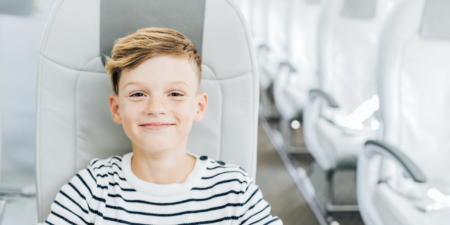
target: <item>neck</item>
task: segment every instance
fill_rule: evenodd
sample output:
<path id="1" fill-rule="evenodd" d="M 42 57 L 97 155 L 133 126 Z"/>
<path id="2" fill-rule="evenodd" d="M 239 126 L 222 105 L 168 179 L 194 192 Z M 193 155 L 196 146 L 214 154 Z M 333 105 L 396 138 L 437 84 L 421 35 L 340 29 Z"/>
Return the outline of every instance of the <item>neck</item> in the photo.
<path id="1" fill-rule="evenodd" d="M 156 184 L 164 184 L 183 183 L 194 168 L 196 160 L 196 157 L 186 154 L 186 148 L 181 148 L 169 150 L 157 151 L 152 151 L 144 150 L 133 143 L 133 156 L 131 160 L 131 169 L 135 176 L 144 181 Z"/>

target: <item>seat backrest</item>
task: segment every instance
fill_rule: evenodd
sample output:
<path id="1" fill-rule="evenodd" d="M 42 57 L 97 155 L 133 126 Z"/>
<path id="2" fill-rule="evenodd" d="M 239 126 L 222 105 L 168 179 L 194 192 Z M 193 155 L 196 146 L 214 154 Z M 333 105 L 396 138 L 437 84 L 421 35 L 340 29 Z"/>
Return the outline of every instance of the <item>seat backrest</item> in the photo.
<path id="1" fill-rule="evenodd" d="M 41 45 L 38 78 L 37 108 L 36 163 L 37 195 L 40 222 L 50 213 L 50 206 L 60 188 L 66 183 L 93 158 L 105 158 L 117 154 L 121 155 L 131 151 L 131 142 L 126 136 L 121 126 L 112 121 L 109 110 L 108 96 L 113 93 L 102 60 L 104 54 L 109 54 L 115 40 L 144 27 L 165 27 L 178 30 L 192 40 L 201 54 L 203 60 L 201 90 L 209 95 L 208 112 L 202 121 L 194 124 L 189 137 L 187 151 L 202 155 L 208 155 L 214 159 L 241 166 L 254 178 L 256 170 L 257 126 L 259 87 L 256 61 L 250 34 L 243 17 L 233 0 L 128 0 L 59 0 L 55 5 L 47 24 Z"/>
<path id="2" fill-rule="evenodd" d="M 287 11 L 289 4 L 289 0 L 253 0 L 252 21 L 252 26 L 253 32 L 257 45 L 258 62 L 260 67 L 260 85 L 262 90 L 266 90 L 270 86 L 277 71 L 279 62 L 286 58 L 286 53 L 287 45 L 286 41 L 287 19 Z"/>
<path id="3" fill-rule="evenodd" d="M 288 14 L 291 1 L 289 0 L 268 0 L 267 21 L 267 44 L 270 50 L 269 61 L 274 61 L 279 62 L 282 60 L 286 60 L 287 56 L 287 51 L 288 47 L 287 36 L 289 14 Z"/>
<path id="4" fill-rule="evenodd" d="M 260 86 L 263 91 L 267 91 L 273 83 L 273 81 L 278 72 L 280 62 L 286 61 L 287 57 L 287 34 L 288 8 L 290 5 L 290 0 L 265 0 L 266 3 L 264 19 L 261 24 L 264 30 L 264 35 L 260 43 L 258 54 L 258 62 L 260 66 Z"/>
<path id="5" fill-rule="evenodd" d="M 384 125 L 382 139 L 404 151 L 422 170 L 430 181 L 450 183 L 450 178 L 444 171 L 450 171 L 450 123 L 448 119 L 450 108 L 448 101 L 450 94 L 450 16 L 447 11 L 450 7 L 450 2 L 442 0 L 408 0 L 402 5 L 389 22 L 389 26 L 386 31 L 386 39 L 383 43 L 381 58 L 379 87 L 381 120 Z M 393 168 L 383 168 L 387 170 Z"/>
<path id="6" fill-rule="evenodd" d="M 276 76 L 273 83 L 273 94 L 275 106 L 284 120 L 289 121 L 293 119 L 297 119 L 303 110 L 309 98 L 309 91 L 317 87 L 317 35 L 320 12 L 327 0 L 324 0 L 312 2 L 307 0 L 290 0 L 285 13 L 286 22 L 285 37 L 278 42 L 284 41 L 284 51 L 279 58 L 273 66 L 278 66 Z"/>
<path id="7" fill-rule="evenodd" d="M 268 0 L 247 0 L 251 2 L 249 2 L 249 21 L 250 27 L 254 41 L 256 47 L 258 47 L 262 44 L 266 44 L 265 43 L 267 39 L 267 20 Z"/>
<path id="8" fill-rule="evenodd" d="M 329 1 L 322 12 L 319 31 L 319 84 L 322 89 L 333 97 L 337 102 L 339 106 L 339 116 L 346 116 L 352 113 L 355 109 L 366 101 L 372 98 L 376 93 L 376 73 L 377 59 L 379 48 L 379 42 L 386 19 L 394 7 L 400 0 L 335 0 Z"/>
<path id="9" fill-rule="evenodd" d="M 253 5 L 253 0 L 235 0 L 236 3 L 244 16 L 245 19 L 251 30 L 252 23 Z"/>
<path id="10" fill-rule="evenodd" d="M 288 60 L 295 68 L 298 74 L 300 81 L 295 84 L 300 86 L 298 88 L 307 92 L 311 89 L 317 87 L 317 58 L 318 60 L 317 51 L 317 45 L 319 21 L 321 11 L 328 0 L 293 0 L 289 9 L 288 34 L 287 38 L 288 44 Z"/>

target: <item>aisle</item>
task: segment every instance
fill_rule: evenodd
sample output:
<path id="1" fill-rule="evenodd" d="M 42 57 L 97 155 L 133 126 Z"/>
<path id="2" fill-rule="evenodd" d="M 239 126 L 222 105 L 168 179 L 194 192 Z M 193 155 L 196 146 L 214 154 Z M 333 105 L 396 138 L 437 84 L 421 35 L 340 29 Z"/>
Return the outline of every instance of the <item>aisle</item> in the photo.
<path id="1" fill-rule="evenodd" d="M 302 196 L 296 185 L 293 181 L 287 170 L 263 129 L 259 125 L 258 132 L 258 145 L 257 168 L 256 184 L 260 187 L 266 201 L 268 201 L 272 209 L 271 214 L 279 217 L 285 225 L 303 224 L 304 225 L 314 225 L 318 223 L 308 205 Z"/>

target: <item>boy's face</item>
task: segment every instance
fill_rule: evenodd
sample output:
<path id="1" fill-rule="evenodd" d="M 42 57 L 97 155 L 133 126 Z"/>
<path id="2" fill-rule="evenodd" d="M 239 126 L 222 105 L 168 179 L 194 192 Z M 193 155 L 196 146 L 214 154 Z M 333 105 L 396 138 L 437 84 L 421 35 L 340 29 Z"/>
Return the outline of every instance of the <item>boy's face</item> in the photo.
<path id="1" fill-rule="evenodd" d="M 123 70 L 119 82 L 119 95 L 111 95 L 109 100 L 112 117 L 115 122 L 122 125 L 125 132 L 131 140 L 133 144 L 133 150 L 137 147 L 147 152 L 153 152 L 185 147 L 187 143 L 187 139 L 193 123 L 202 120 L 206 112 L 207 104 L 207 97 L 206 93 L 198 93 L 198 78 L 191 63 L 186 59 L 167 56 L 161 56 L 146 60 L 136 68 L 131 70 Z"/>

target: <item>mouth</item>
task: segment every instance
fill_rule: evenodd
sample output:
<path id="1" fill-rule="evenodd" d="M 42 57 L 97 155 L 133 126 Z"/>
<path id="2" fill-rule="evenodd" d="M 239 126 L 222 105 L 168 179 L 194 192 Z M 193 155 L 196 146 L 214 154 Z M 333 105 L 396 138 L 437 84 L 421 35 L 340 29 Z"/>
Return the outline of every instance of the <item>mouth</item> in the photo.
<path id="1" fill-rule="evenodd" d="M 138 125 L 148 130 L 163 130 L 170 127 L 176 125 L 172 123 L 148 123 L 144 124 Z"/>

